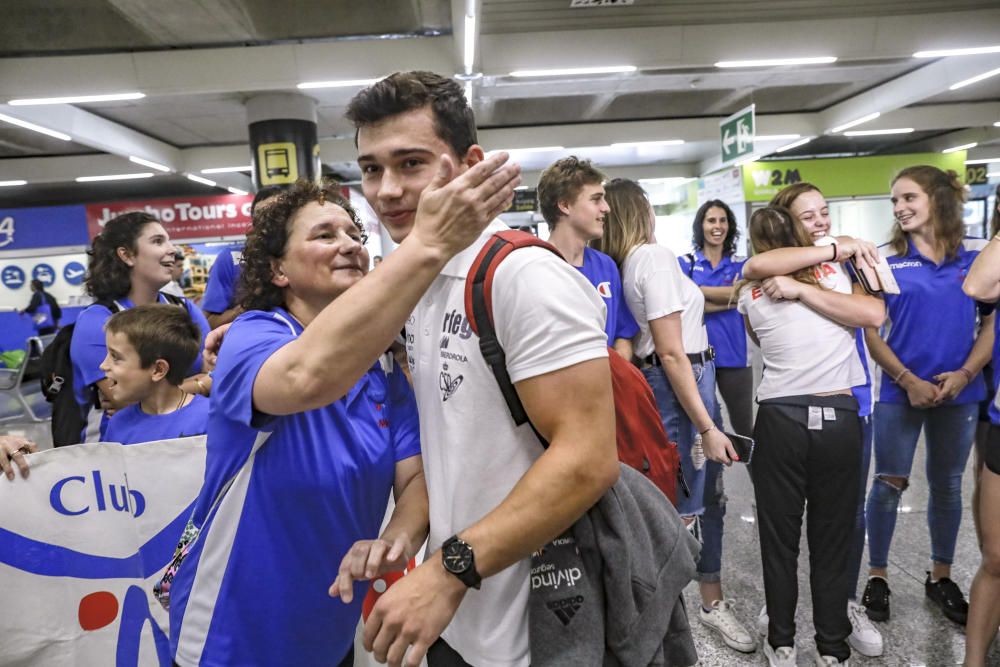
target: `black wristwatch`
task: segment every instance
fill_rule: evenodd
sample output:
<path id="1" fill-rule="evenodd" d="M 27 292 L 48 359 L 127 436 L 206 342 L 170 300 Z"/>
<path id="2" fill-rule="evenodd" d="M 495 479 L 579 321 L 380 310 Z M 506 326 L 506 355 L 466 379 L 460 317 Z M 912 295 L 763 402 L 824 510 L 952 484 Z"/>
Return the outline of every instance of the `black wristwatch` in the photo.
<path id="1" fill-rule="evenodd" d="M 457 577 L 463 583 L 470 588 L 480 589 L 482 579 L 476 569 L 474 554 L 471 546 L 455 535 L 446 540 L 442 546 L 442 562 L 445 570 Z"/>

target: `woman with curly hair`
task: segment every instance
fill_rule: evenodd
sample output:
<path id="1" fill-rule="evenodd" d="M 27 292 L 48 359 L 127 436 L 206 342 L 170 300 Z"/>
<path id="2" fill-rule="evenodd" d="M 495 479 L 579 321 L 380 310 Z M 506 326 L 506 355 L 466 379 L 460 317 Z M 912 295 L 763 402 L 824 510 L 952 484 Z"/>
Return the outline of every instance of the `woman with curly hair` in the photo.
<path id="1" fill-rule="evenodd" d="M 869 348 L 883 375 L 874 414 L 875 477 L 868 495 L 867 512 L 870 576 L 863 599 L 872 620 L 887 621 L 891 613 L 887 566 L 900 497 L 907 486 L 921 430 L 926 432 L 926 467 L 929 491 L 927 514 L 931 563 L 925 582 L 925 595 L 952 621 L 965 626 L 969 606 L 959 586 L 951 579 L 951 569 L 962 513 L 962 478 L 973 442 L 980 402 L 986 398 L 986 384 L 981 371 L 991 357 L 994 319 L 991 306 L 977 309 L 977 302 L 962 291 L 962 280 L 986 241 L 964 238 L 963 207 L 966 192 L 956 173 L 924 165 L 904 168 L 890 184 L 895 221 L 890 243 L 881 248 L 901 290 L 899 295 L 884 295 L 890 324 L 884 333 L 872 327 L 865 332 Z"/>
<path id="2" fill-rule="evenodd" d="M 113 218 L 93 240 L 85 286 L 87 292 L 96 301 L 78 315 L 73 331 L 70 349 L 75 399 L 88 423 L 80 441 L 93 442 L 103 438 L 110 415 L 125 406 L 111 400 L 109 391 L 112 381 L 105 376 L 100 366 L 107 354 L 104 325 L 113 313 L 139 305 L 155 303 L 174 303 L 185 308 L 205 336 L 209 330 L 208 323 L 199 308 L 188 300 L 165 296 L 160 290 L 170 282 L 175 262 L 175 250 L 164 227 L 156 217 L 144 212 L 128 212 Z M 185 392 L 184 405 L 190 403 L 197 388 L 186 384 L 181 385 Z M 192 374 L 201 370 L 200 355 L 191 369 Z"/>
<path id="3" fill-rule="evenodd" d="M 208 429 L 205 483 L 195 504 L 187 534 L 198 534 L 170 586 L 171 648 L 177 665 L 353 665 L 353 642 L 365 589 L 354 582 L 404 567 L 424 540 L 428 529 L 428 508 L 414 395 L 401 369 L 354 344 L 345 351 L 361 378 L 350 386 L 351 371 L 335 367 L 358 317 L 374 319 L 394 310 L 396 332 L 409 310 L 363 290 L 367 287 L 387 288 L 391 280 L 404 277 L 397 261 L 360 285 L 370 262 L 358 216 L 336 186 L 301 181 L 259 207 L 243 253 L 239 304 L 243 310 L 226 334 L 215 369 Z M 390 491 L 396 506 L 385 530 L 379 534 Z M 355 285 L 357 297 L 335 302 Z"/>

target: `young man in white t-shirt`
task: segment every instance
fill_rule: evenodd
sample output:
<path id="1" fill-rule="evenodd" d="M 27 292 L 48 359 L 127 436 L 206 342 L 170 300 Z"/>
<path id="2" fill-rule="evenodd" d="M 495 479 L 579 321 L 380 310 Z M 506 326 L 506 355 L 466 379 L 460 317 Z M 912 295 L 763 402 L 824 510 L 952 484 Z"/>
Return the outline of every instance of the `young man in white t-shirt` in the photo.
<path id="1" fill-rule="evenodd" d="M 406 324 L 407 350 L 417 398 L 430 510 L 429 550 L 425 561 L 381 596 L 365 627 L 364 643 L 378 661 L 416 666 L 426 652 L 430 666 L 527 667 L 531 662 L 527 633 L 528 557 L 571 525 L 618 479 L 612 401 L 602 299 L 576 270 L 546 250 L 531 247 L 514 253 L 497 269 L 492 290 L 495 326 L 509 372 L 532 423 L 550 443 L 545 451 L 528 425 L 516 427 L 465 317 L 464 284 L 470 265 L 492 232 L 506 227 L 496 220 L 478 241 L 447 263 Z M 355 124 L 364 195 L 395 242 L 412 232 L 416 207 L 426 186 L 447 181 L 481 161 L 485 153 L 476 143 L 474 119 L 458 83 L 428 72 L 396 73 L 358 94 L 348 107 L 347 117 Z"/>

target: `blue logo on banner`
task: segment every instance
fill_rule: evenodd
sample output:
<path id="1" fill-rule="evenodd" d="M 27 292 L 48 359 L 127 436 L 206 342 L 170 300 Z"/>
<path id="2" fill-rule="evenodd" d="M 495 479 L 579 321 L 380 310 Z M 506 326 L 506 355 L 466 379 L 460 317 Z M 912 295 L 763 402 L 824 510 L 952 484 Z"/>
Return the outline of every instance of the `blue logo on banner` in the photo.
<path id="1" fill-rule="evenodd" d="M 14 290 L 19 289 L 25 284 L 25 274 L 23 270 L 16 266 L 6 266 L 0 274 L 0 281 L 8 288 Z"/>
<path id="2" fill-rule="evenodd" d="M 35 266 L 32 270 L 32 278 L 41 282 L 44 287 L 49 287 L 53 285 L 55 281 L 55 271 L 49 264 L 42 263 Z"/>
<path id="3" fill-rule="evenodd" d="M 67 283 L 71 285 L 80 285 L 84 280 L 86 269 L 80 262 L 73 261 L 66 264 L 63 270 L 63 276 Z"/>

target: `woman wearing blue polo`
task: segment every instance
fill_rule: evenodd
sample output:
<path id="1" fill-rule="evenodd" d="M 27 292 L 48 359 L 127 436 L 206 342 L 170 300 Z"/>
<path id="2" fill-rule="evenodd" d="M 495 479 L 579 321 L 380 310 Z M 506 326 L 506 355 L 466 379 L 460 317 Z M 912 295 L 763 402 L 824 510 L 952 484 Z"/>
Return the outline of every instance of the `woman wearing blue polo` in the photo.
<path id="1" fill-rule="evenodd" d="M 900 295 L 884 295 L 889 317 L 884 340 L 877 329 L 867 329 L 866 337 L 872 357 L 882 370 L 881 386 L 874 412 L 875 476 L 866 505 L 871 576 L 862 599 L 872 620 L 889 620 L 890 608 L 887 565 L 900 495 L 906 489 L 920 431 L 925 430 L 929 492 L 928 511 L 932 565 L 925 582 L 925 595 L 939 606 L 948 618 L 964 626 L 969 608 L 961 589 L 949 578 L 962 511 L 961 481 L 974 438 L 979 402 L 986 398 L 986 386 L 981 371 L 990 357 L 993 340 L 993 313 L 977 316 L 977 302 L 962 292 L 962 280 L 985 241 L 965 239 L 962 213 L 965 192 L 956 174 L 930 166 L 913 166 L 898 173 L 891 186 L 895 222 L 890 243 L 881 247 L 900 287 Z"/>
<path id="2" fill-rule="evenodd" d="M 739 235 L 733 211 L 722 200 L 709 200 L 697 210 L 692 227 L 694 252 L 678 258 L 682 270 L 701 290 L 705 298 L 705 321 L 710 345 L 715 349 L 716 377 L 717 387 L 726 405 L 734 432 L 750 437 L 753 426 L 752 407 L 753 379 L 743 321 L 737 310 L 732 286 L 740 276 L 745 258 L 735 256 L 736 241 Z M 714 418 L 721 425 L 721 411 L 717 401 Z"/>
<path id="3" fill-rule="evenodd" d="M 400 368 L 387 373 L 377 361 L 352 387 L 344 373 L 329 372 L 342 351 L 333 344 L 345 317 L 334 301 L 368 273 L 369 260 L 359 219 L 336 186 L 300 181 L 258 211 L 243 254 L 241 313 L 226 334 L 215 369 L 208 429 L 205 479 L 186 533 L 198 533 L 169 587 L 171 647 L 176 665 L 211 667 L 234 665 L 353 666 L 353 641 L 366 588 L 354 582 L 384 571 L 403 567 L 427 535 L 428 509 L 414 396 Z M 391 491 L 396 501 L 391 520 L 376 540 Z M 365 366 L 364 352 L 359 352 L 355 369 Z"/>

